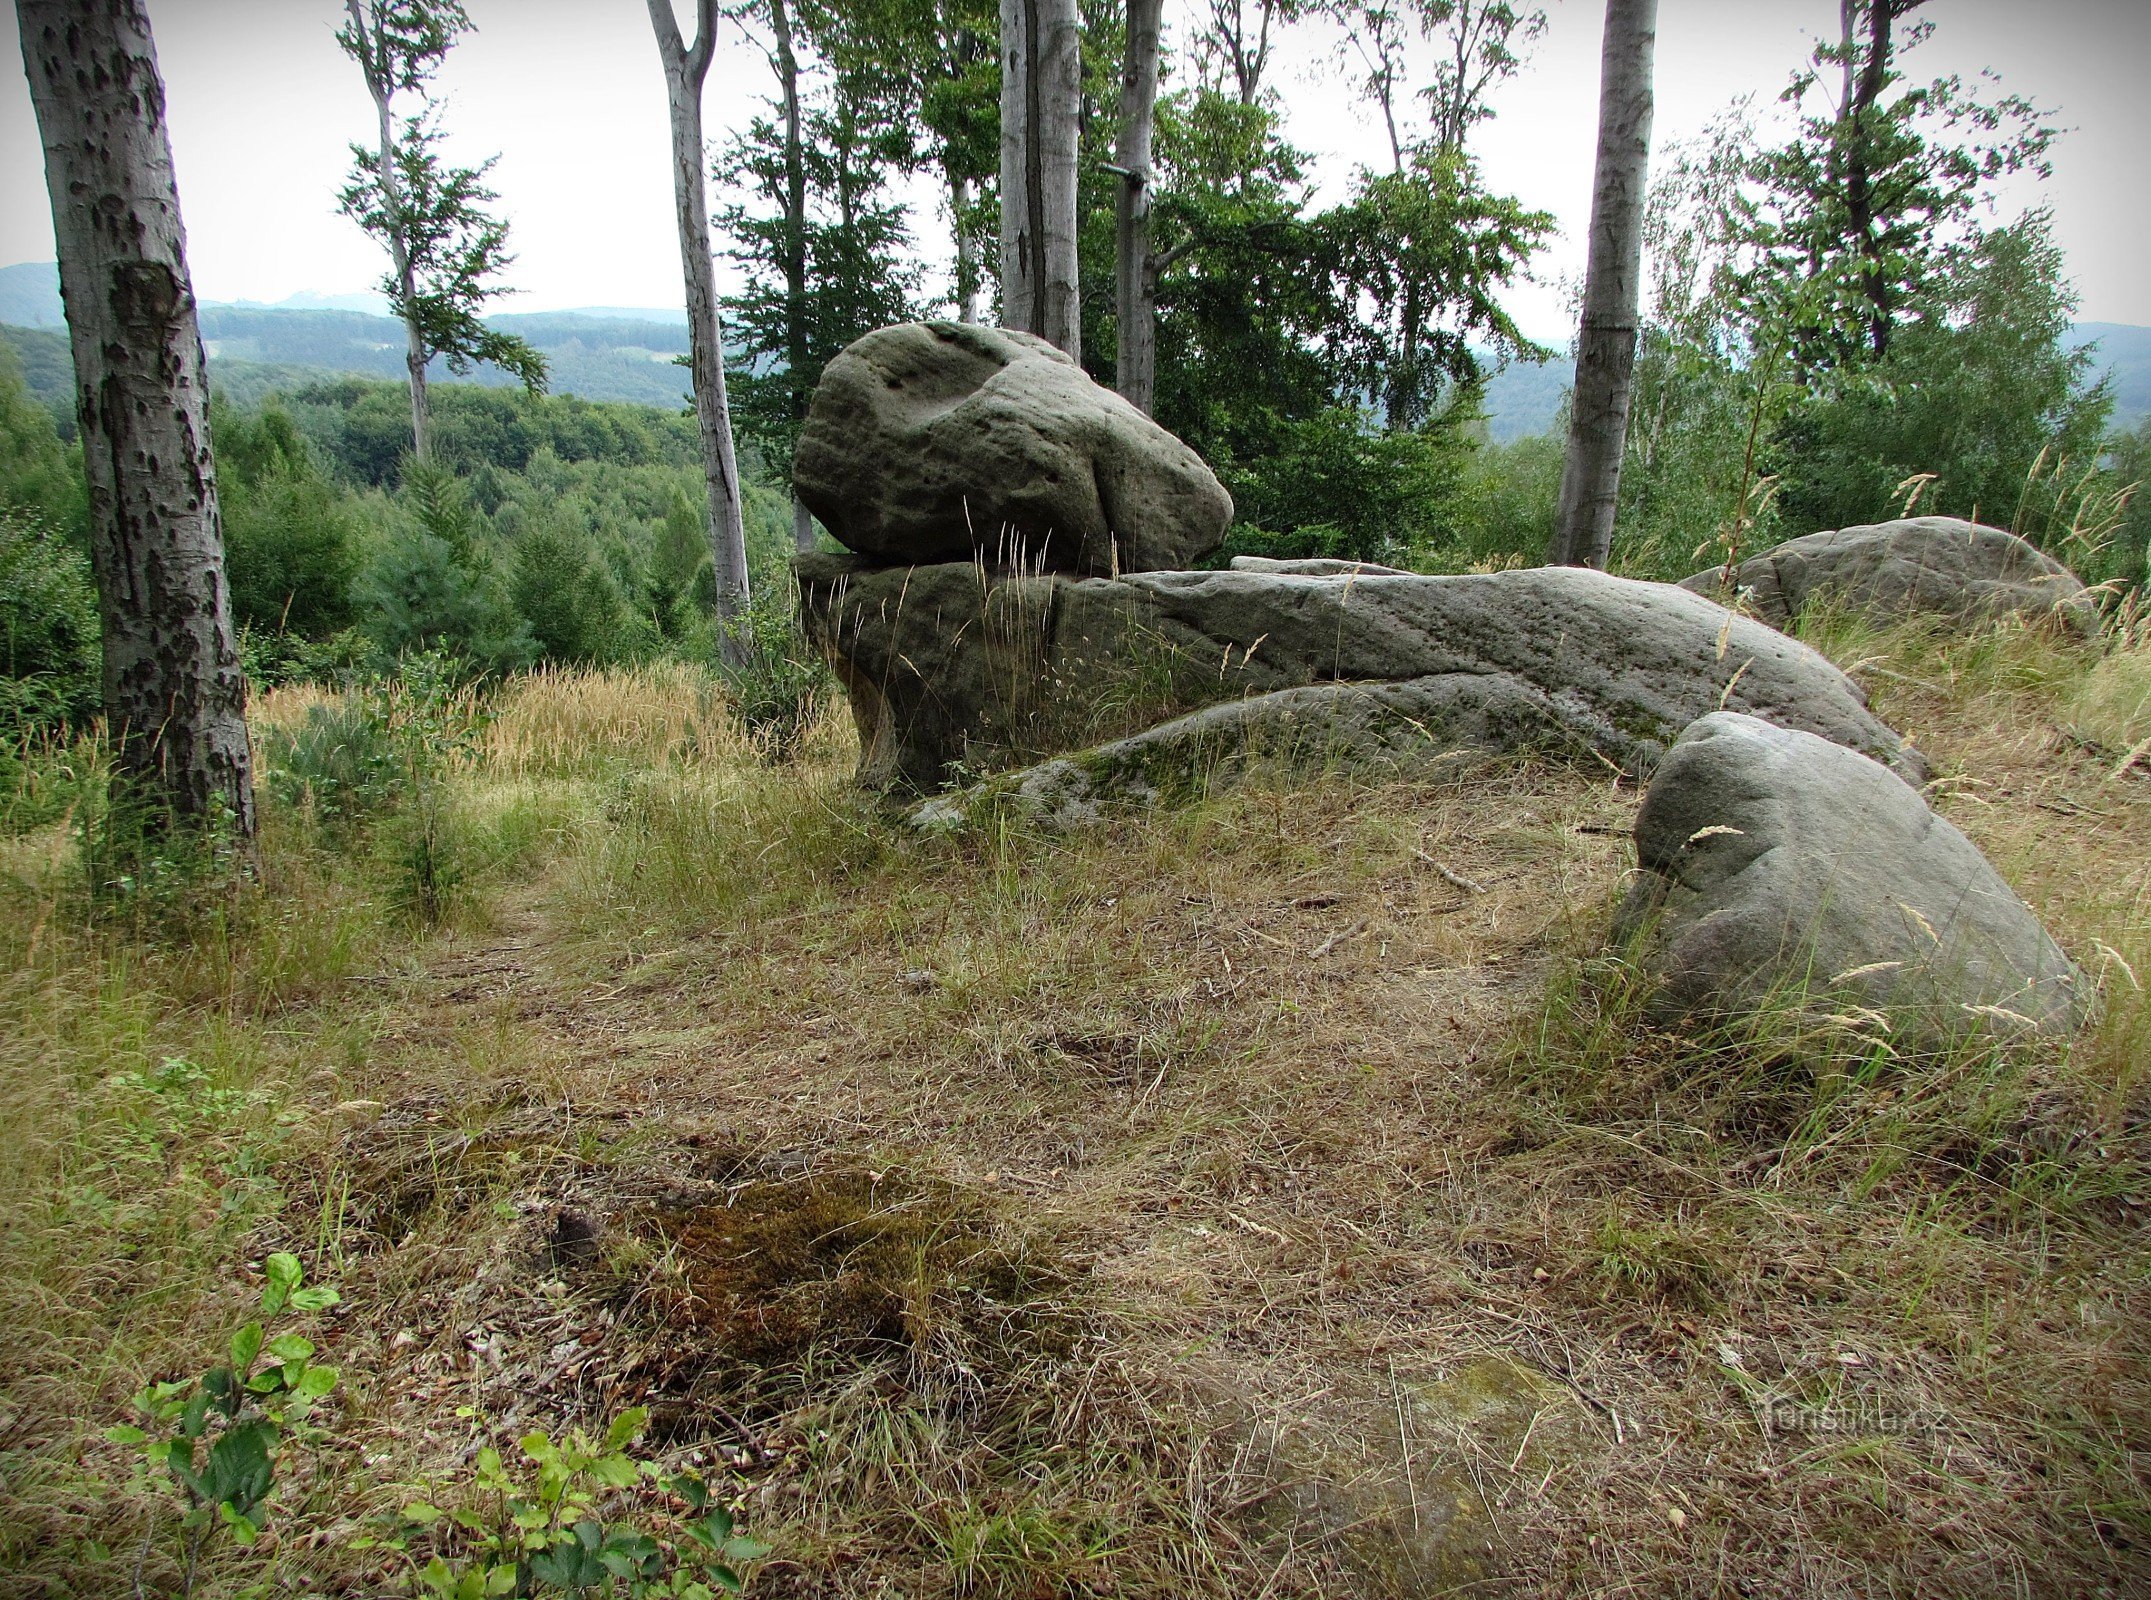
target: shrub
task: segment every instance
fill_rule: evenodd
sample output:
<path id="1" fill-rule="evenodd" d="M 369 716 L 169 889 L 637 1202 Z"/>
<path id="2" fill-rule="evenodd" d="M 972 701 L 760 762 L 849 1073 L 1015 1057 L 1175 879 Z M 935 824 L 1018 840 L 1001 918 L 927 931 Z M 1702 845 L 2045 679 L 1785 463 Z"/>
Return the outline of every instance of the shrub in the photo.
<path id="1" fill-rule="evenodd" d="M 13 740 L 27 731 L 82 722 L 95 712 L 100 696 L 101 650 L 97 597 L 86 557 L 39 516 L 0 507 L 0 664 L 6 675 L 0 682 L 0 730 Z"/>

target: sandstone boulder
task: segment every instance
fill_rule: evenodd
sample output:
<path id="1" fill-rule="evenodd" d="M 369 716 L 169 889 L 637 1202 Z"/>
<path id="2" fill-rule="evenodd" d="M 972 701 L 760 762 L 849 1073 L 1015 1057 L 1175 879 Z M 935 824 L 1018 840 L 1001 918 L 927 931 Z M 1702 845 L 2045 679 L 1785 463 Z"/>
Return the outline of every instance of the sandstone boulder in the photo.
<path id="1" fill-rule="evenodd" d="M 1838 605 L 1882 622 L 1925 613 L 1963 620 L 2008 613 L 2084 612 L 2091 606 L 2083 584 L 2072 572 L 2013 533 L 1952 518 L 1929 516 L 1814 533 L 1757 554 L 1735 567 L 1732 586 L 1752 614 L 1775 627 L 1788 627 L 1814 602 Z M 1727 602 L 1723 568 L 1713 568 L 1683 580 L 1680 587 Z"/>
<path id="2" fill-rule="evenodd" d="M 1581 761 L 1604 743 L 1602 723 L 1507 674 L 1451 673 L 1389 683 L 1323 683 L 1259 694 L 1190 712 L 1129 736 L 1023 768 L 922 802 L 907 815 L 912 825 L 928 831 L 957 830 L 996 806 L 1049 830 L 1087 826 L 1114 813 L 1182 802 L 1229 787 L 1252 769 L 1264 768 L 1301 777 L 1341 771 L 1373 777 L 1415 775 L 1500 753 L 1529 753 Z"/>
<path id="3" fill-rule="evenodd" d="M 979 552 L 996 565 L 1101 574 L 1187 566 L 1218 545 L 1232 517 L 1231 498 L 1195 452 L 1116 394 L 1096 384 L 1063 352 L 1030 335 L 961 323 L 937 322 L 889 326 L 858 339 L 829 363 L 814 395 L 795 453 L 794 484 L 801 499 L 844 545 L 886 565 L 966 561 Z"/>
<path id="4" fill-rule="evenodd" d="M 1805 732 L 1734 712 L 1703 716 L 1680 736 L 1652 778 L 1635 829 L 1640 876 L 1617 913 L 1615 932 L 1656 984 L 1651 1007 L 1661 1019 L 1745 1013 L 1772 1002 L 1853 1004 L 1889 1015 L 1899 1038 L 1931 1042 L 1978 1028 L 2054 1032 L 2072 1028 L 2082 1009 L 2082 980 L 2037 919 L 1961 832 L 1931 810 L 1920 794 L 1866 756 Z"/>
<path id="5" fill-rule="evenodd" d="M 861 780 L 875 786 L 933 790 L 959 777 L 1093 747 L 1211 705 L 1315 686 L 1360 685 L 1360 693 L 1255 704 L 1223 720 L 1274 730 L 1285 718 L 1303 747 L 1472 743 L 1588 748 L 1628 771 L 1644 772 L 1691 721 L 1726 704 L 1870 753 L 1916 783 L 1925 776 L 1921 757 L 1867 711 L 1861 690 L 1819 654 L 1773 630 L 1669 585 L 1639 583 L 1576 567 L 1455 576 L 1158 571 L 1111 580 L 1001 574 L 967 563 L 881 571 L 841 558 L 800 558 L 803 624 L 846 683 L 862 740 Z M 1396 733 L 1422 712 L 1434 718 L 1423 736 Z"/>

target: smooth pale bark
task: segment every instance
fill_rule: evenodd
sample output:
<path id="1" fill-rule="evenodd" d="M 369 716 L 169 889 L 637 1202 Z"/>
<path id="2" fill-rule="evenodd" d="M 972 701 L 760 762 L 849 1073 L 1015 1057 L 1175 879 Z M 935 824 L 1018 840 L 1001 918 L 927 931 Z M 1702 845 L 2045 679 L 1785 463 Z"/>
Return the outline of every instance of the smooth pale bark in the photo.
<path id="1" fill-rule="evenodd" d="M 44 150 L 73 362 L 103 639 L 103 699 L 114 752 L 116 784 L 149 830 L 226 828 L 251 841 L 255 820 L 243 678 L 231 620 L 208 424 L 205 371 L 153 40 L 141 0 L 19 0 L 17 10 L 24 60 Z"/>
<path id="2" fill-rule="evenodd" d="M 1163 0 L 1128 0 L 1128 36 L 1122 78 L 1120 137 L 1116 151 L 1121 183 L 1117 212 L 1116 304 L 1117 336 L 1116 369 L 1118 391 L 1147 416 L 1153 411 L 1156 363 L 1156 269 L 1151 250 L 1152 148 Z"/>
<path id="3" fill-rule="evenodd" d="M 785 282 L 785 348 L 789 373 L 806 372 L 810 357 L 806 316 L 807 293 L 806 182 L 803 142 L 803 117 L 794 22 L 786 0 L 768 0 L 772 32 L 772 59 L 779 81 L 785 185 L 782 266 Z M 814 550 L 813 518 L 795 496 L 792 506 L 796 549 L 803 554 Z M 794 422 L 803 422 L 808 396 L 794 391 Z"/>
<path id="4" fill-rule="evenodd" d="M 973 202 L 972 185 L 969 177 L 951 171 L 948 177 L 953 224 L 952 228 L 955 254 L 955 295 L 957 319 L 965 323 L 976 323 L 978 319 L 978 298 L 981 280 L 978 243 L 967 218 Z"/>
<path id="5" fill-rule="evenodd" d="M 695 38 L 690 46 L 683 41 L 669 0 L 647 0 L 666 78 L 672 145 L 676 209 L 690 337 L 692 383 L 703 448 L 709 539 L 714 567 L 717 610 L 720 622 L 733 622 L 750 598 L 739 481 L 724 370 L 722 336 L 711 252 L 704 164 L 702 99 L 719 17 L 717 0 L 697 0 Z"/>
<path id="6" fill-rule="evenodd" d="M 1002 112 L 1001 161 L 1001 276 L 1004 326 L 1038 335 L 1080 361 L 1081 325 L 1076 243 L 1077 155 L 1081 103 L 1079 15 L 1076 0 L 1001 0 Z"/>
<path id="7" fill-rule="evenodd" d="M 385 51 L 359 0 L 346 0 L 347 13 L 360 50 L 362 73 L 377 112 L 378 171 L 385 212 L 393 219 L 401 213 L 402 201 L 396 167 L 392 99 L 394 86 L 389 80 Z M 430 407 L 427 386 L 428 353 L 417 320 L 406 315 L 406 360 L 412 418 L 414 459 L 424 463 L 430 459 Z M 415 300 L 416 288 L 413 266 L 403 229 L 393 225 L 387 230 L 392 266 L 402 303 L 408 306 Z"/>
<path id="8" fill-rule="evenodd" d="M 1657 0 L 1609 0 L 1604 33 L 1597 167 L 1569 435 L 1560 498 L 1547 563 L 1605 567 L 1610 556 L 1638 331 L 1642 226 L 1653 103 L 1651 74 Z"/>

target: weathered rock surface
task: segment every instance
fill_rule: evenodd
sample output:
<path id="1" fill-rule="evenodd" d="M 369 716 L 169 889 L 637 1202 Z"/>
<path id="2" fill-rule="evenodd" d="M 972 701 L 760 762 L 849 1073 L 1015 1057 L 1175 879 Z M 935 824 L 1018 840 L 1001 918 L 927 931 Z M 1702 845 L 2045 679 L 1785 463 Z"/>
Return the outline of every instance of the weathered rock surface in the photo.
<path id="1" fill-rule="evenodd" d="M 912 825 L 928 830 L 956 829 L 996 806 L 1050 830 L 1090 825 L 1113 813 L 1185 801 L 1231 786 L 1250 770 L 1268 767 L 1302 777 L 1332 770 L 1391 777 L 1484 758 L 1490 752 L 1526 752 L 1582 760 L 1606 741 L 1603 723 L 1506 674 L 1451 673 L 1389 683 L 1324 683 L 1273 691 L 1202 708 L 1127 737 L 1023 768 L 920 803 L 907 816 Z"/>
<path id="2" fill-rule="evenodd" d="M 2007 613 L 2047 613 L 2058 607 L 2081 613 L 2091 606 L 2083 584 L 2072 572 L 2012 533 L 1947 517 L 1918 517 L 1806 535 L 1757 554 L 1735 567 L 1732 588 L 1744 593 L 1746 610 L 1774 627 L 1790 626 L 1807 606 L 1820 600 L 1885 622 L 1914 614 L 1933 614 L 1964 620 Z M 1712 568 L 1683 580 L 1680 586 L 1713 599 L 1726 599 L 1723 568 Z"/>
<path id="3" fill-rule="evenodd" d="M 1920 794 L 1865 756 L 1805 732 L 1734 712 L 1698 719 L 1668 752 L 1651 782 L 1634 829 L 1641 875 L 1618 912 L 1615 933 L 1658 984 L 1653 1005 L 1661 1018 L 1751 1012 L 1775 994 L 1801 1005 L 1803 993 L 1888 1013 L 1901 1037 L 1942 1039 L 1978 1026 L 2064 1032 L 2079 1019 L 2083 993 L 2081 978 L 2038 921 L 1962 832 L 1932 811 Z"/>
<path id="4" fill-rule="evenodd" d="M 1861 690 L 1815 651 L 1674 586 L 1634 582 L 1575 567 L 1461 576 L 1160 572 L 1105 579 L 1009 576 L 964 563 L 880 571 L 840 557 L 800 558 L 803 623 L 846 683 L 862 738 L 862 781 L 929 791 L 960 777 L 1081 750 L 1206 706 L 1315 685 L 1402 686 L 1429 679 L 1408 693 L 1280 702 L 1234 714 L 1261 728 L 1286 712 L 1304 740 L 1319 708 L 1347 744 L 1422 708 L 1441 718 L 1416 745 L 1488 737 L 1503 746 L 1573 741 L 1634 772 L 1646 771 L 1691 721 L 1725 704 L 1870 753 L 1916 783 L 1925 776 L 1922 758 L 1867 711 Z"/>
<path id="5" fill-rule="evenodd" d="M 886 327 L 857 340 L 831 361 L 818 385 L 795 452 L 794 484 L 802 500 L 845 546 L 886 563 L 967 562 L 979 550 L 997 564 L 1101 574 L 1187 566 L 1217 546 L 1232 518 L 1231 498 L 1195 452 L 1113 392 L 1096 384 L 1061 350 L 1026 334 L 948 321 Z"/>
<path id="6" fill-rule="evenodd" d="M 1284 559 L 1247 555 L 1232 557 L 1229 566 L 1232 571 L 1308 576 L 1349 576 L 1355 574 L 1371 576 L 1408 576 L 1404 570 L 1383 565 L 1333 558 L 1310 558 Z"/>

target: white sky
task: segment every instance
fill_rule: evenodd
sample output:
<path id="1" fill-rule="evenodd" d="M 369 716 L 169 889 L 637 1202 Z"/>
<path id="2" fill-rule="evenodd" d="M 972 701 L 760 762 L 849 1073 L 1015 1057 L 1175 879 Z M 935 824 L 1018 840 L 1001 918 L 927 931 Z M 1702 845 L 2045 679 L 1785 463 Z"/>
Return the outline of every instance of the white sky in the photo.
<path id="1" fill-rule="evenodd" d="M 645 7 L 637 0 L 466 0 L 478 31 L 458 46 L 444 74 L 451 153 L 464 160 L 500 153 L 494 177 L 517 256 L 501 311 L 681 303 L 661 81 Z M 164 72 L 194 279 L 202 299 L 275 301 L 305 290 L 332 295 L 367 289 L 381 271 L 371 244 L 334 210 L 351 140 L 371 137 L 372 111 L 355 68 L 333 45 L 338 0 L 147 0 Z M 2042 202 L 2053 209 L 2087 320 L 2151 324 L 2151 224 L 2142 165 L 2151 147 L 2151 100 L 2140 79 L 2151 54 L 2151 0 L 1933 0 L 1918 14 L 1937 23 L 1935 37 L 1906 63 L 1915 76 L 1996 69 L 2004 89 L 2028 96 L 2066 127 L 2051 184 L 2017 183 L 2005 197 L 2011 211 Z M 1569 286 L 1580 274 L 1593 159 L 1601 5 L 1595 0 L 1550 0 L 1551 23 L 1523 75 L 1501 90 L 1498 118 L 1474 135 L 1490 182 L 1559 218 L 1561 233 L 1510 303 L 1526 331 L 1565 344 Z M 1661 0 L 1654 144 L 1693 135 L 1737 96 L 1753 92 L 1763 113 L 1820 33 L 1835 31 L 1836 0 Z M 1354 163 L 1386 160 L 1378 119 L 1354 101 L 1336 63 L 1333 34 L 1298 28 L 1285 34 L 1273 78 L 1286 103 L 1289 137 L 1313 153 L 1325 193 L 1340 192 Z M 36 131 L 22 75 L 0 73 L 0 265 L 52 259 L 52 236 Z M 711 76 L 705 118 L 712 138 L 744 120 L 767 85 L 766 66 L 733 32 Z M 924 211 L 914 225 L 928 253 L 945 254 L 943 221 Z M 1191 0 L 1170 0 L 1166 46 L 1183 34 Z"/>

